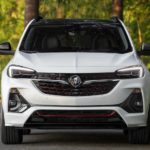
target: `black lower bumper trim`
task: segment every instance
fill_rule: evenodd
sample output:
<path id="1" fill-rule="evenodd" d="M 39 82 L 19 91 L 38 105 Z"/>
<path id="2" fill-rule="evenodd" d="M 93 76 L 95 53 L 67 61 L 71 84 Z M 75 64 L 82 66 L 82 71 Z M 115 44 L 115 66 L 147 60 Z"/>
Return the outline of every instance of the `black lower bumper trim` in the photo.
<path id="1" fill-rule="evenodd" d="M 122 122 L 115 123 L 111 122 L 113 123 L 103 123 L 99 124 L 101 123 L 97 124 L 80 124 L 82 123 L 78 124 L 44 124 L 46 123 L 42 124 L 43 123 L 39 124 L 35 124 L 31 123 L 25 124 L 24 128 L 25 126 L 25 128 L 42 129 L 124 129 L 128 127 Z"/>
<path id="2" fill-rule="evenodd" d="M 115 111 L 107 110 L 67 110 L 39 110 L 41 111 L 37 111 L 32 114 L 25 124 L 24 127 L 28 128 L 47 129 L 120 129 L 125 128 L 127 127 L 123 120 L 122 119 Z"/>

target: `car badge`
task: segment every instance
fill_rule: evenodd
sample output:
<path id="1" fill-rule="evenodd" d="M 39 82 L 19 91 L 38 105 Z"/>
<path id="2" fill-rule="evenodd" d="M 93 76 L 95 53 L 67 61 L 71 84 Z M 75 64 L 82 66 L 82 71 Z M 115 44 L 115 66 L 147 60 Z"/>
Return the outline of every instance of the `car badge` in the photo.
<path id="1" fill-rule="evenodd" d="M 68 79 L 68 80 L 71 85 L 75 88 L 79 87 L 82 83 L 81 79 L 78 75 L 74 75 L 72 76 Z"/>

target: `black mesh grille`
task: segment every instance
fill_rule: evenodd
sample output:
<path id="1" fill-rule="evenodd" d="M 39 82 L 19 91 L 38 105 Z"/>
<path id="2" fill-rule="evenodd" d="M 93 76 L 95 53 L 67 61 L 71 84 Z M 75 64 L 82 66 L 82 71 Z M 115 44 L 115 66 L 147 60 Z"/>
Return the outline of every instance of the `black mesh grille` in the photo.
<path id="1" fill-rule="evenodd" d="M 40 81 L 33 81 L 37 88 L 44 93 L 49 94 L 55 95 L 68 96 L 85 96 L 98 95 L 105 94 L 109 92 L 117 85 L 118 81 L 111 81 L 103 82 L 99 82 L 88 84 L 82 84 L 80 87 L 76 88 L 73 87 L 69 84 L 64 84 L 56 82 Z"/>

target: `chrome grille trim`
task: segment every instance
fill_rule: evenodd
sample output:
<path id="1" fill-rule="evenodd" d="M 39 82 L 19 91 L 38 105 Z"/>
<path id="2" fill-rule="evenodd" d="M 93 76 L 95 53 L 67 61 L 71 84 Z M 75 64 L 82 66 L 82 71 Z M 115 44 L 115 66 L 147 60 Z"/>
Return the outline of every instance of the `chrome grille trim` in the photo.
<path id="1" fill-rule="evenodd" d="M 56 83 L 66 84 L 70 84 L 66 81 L 62 80 L 54 80 L 42 79 L 34 79 L 31 81 L 43 81 Z"/>
<path id="2" fill-rule="evenodd" d="M 100 80 L 88 80 L 83 83 L 84 84 L 89 84 L 102 82 L 106 82 L 115 81 L 120 81 L 118 80 L 113 80 L 107 79 L 104 79 Z"/>
<path id="3" fill-rule="evenodd" d="M 104 79 L 100 80 L 88 80 L 83 82 L 82 84 L 85 84 L 83 85 L 88 84 L 99 82 L 105 82 L 116 81 L 120 81 L 117 79 L 115 80 L 111 79 L 113 80 L 107 79 Z M 51 82 L 55 82 L 63 84 L 69 84 L 69 82 L 62 80 L 56 80 L 42 79 L 34 79 L 31 81 L 42 81 Z"/>

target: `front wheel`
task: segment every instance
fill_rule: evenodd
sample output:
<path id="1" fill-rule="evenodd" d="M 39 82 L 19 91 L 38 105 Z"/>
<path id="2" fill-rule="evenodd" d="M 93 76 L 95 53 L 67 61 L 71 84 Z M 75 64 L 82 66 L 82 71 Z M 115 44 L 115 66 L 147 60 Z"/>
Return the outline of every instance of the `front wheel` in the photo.
<path id="1" fill-rule="evenodd" d="M 134 129 L 130 129 L 128 132 L 129 143 L 134 144 L 148 144 L 149 142 L 149 127 L 142 127 L 140 128 Z"/>
<path id="2" fill-rule="evenodd" d="M 129 129 L 128 131 L 128 135 L 129 143 L 134 144 L 147 144 L 149 143 L 150 133 L 150 110 L 149 110 L 147 122 L 147 126 L 146 127 L 142 127 L 134 129 Z"/>
<path id="3" fill-rule="evenodd" d="M 21 144 L 23 140 L 23 135 L 22 130 L 18 129 L 14 127 L 11 127 L 5 126 L 4 120 L 4 116 L 2 112 L 2 117 L 1 132 L 1 140 L 3 144 Z"/>
<path id="4" fill-rule="evenodd" d="M 31 130 L 29 129 L 23 129 L 23 135 L 27 135 L 31 134 Z"/>

